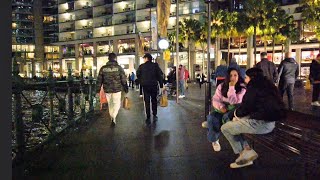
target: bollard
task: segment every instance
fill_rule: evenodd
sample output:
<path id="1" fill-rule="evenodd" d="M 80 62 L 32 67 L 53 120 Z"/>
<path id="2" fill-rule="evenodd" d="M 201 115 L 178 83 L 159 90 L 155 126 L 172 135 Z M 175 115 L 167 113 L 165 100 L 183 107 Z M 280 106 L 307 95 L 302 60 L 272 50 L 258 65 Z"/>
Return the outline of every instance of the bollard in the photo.
<path id="1" fill-rule="evenodd" d="M 93 87 L 93 82 L 92 69 L 89 69 L 89 89 L 88 93 L 89 99 L 89 111 L 93 111 L 94 107 L 93 109 L 93 96 L 92 89 L 93 91 L 92 85 Z"/>
<path id="2" fill-rule="evenodd" d="M 52 133 L 55 133 L 56 127 L 56 121 L 55 121 L 53 108 L 54 108 L 53 100 L 54 96 L 54 85 L 53 72 L 50 66 L 49 71 L 48 84 L 47 88 L 49 97 L 50 109 L 50 116 L 49 127 Z M 50 135 L 52 135 L 51 133 Z"/>
<path id="3" fill-rule="evenodd" d="M 21 77 L 19 75 L 19 67 L 17 63 L 14 58 L 13 64 L 13 68 L 12 73 L 13 84 L 12 89 L 13 87 L 14 103 L 15 110 L 14 114 L 15 132 L 17 148 L 16 160 L 21 163 L 19 167 L 17 169 L 17 179 L 23 179 L 24 169 L 23 157 L 26 149 L 24 131 L 24 125 L 22 115 L 22 108 L 21 95 L 23 88 L 23 81 Z"/>
<path id="4" fill-rule="evenodd" d="M 71 122 L 73 118 L 74 114 L 73 103 L 73 97 L 72 92 L 73 80 L 72 73 L 71 69 L 68 69 L 68 80 L 67 78 L 68 82 L 68 118 L 69 122 Z"/>

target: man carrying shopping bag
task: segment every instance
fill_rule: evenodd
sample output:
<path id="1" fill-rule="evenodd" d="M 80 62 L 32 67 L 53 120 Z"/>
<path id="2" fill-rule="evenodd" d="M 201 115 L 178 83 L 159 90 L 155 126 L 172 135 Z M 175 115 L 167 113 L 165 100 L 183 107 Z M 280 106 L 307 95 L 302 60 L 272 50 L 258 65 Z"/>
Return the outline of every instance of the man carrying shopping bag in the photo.
<path id="1" fill-rule="evenodd" d="M 124 90 L 126 94 L 128 91 L 127 78 L 123 69 L 117 62 L 116 59 L 116 54 L 110 52 L 109 56 L 109 60 L 106 65 L 102 66 L 100 70 L 99 69 L 99 74 L 97 80 L 97 85 L 99 90 L 102 85 L 107 98 L 110 117 L 111 117 L 111 124 L 113 127 L 116 123 L 116 117 L 120 108 L 121 104 L 121 91 Z"/>
<path id="2" fill-rule="evenodd" d="M 159 84 L 162 92 L 163 90 L 163 73 L 160 68 L 158 64 L 152 62 L 152 56 L 148 53 L 147 53 L 143 56 L 145 63 L 141 64 L 138 69 L 136 73 L 141 85 L 143 89 L 143 93 L 144 97 L 143 98 L 145 103 L 146 117 L 147 115 L 146 124 L 150 125 L 149 124 L 151 123 L 150 118 L 151 114 L 150 113 L 150 97 L 151 99 L 152 106 L 153 120 L 154 122 L 158 120 L 157 113 L 157 100 L 158 82 Z"/>

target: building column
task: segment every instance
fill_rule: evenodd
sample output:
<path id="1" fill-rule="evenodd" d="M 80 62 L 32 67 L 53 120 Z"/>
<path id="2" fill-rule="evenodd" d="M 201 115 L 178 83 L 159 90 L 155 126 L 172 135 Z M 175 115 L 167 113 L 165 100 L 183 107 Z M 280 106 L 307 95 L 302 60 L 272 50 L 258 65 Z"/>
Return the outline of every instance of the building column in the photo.
<path id="1" fill-rule="evenodd" d="M 37 62 L 42 63 L 44 63 L 44 41 L 43 19 L 42 4 L 42 0 L 34 0 L 33 3 L 34 26 L 35 44 L 35 57 L 32 61 L 32 76 L 35 76 L 36 74 L 36 69 L 35 71 L 36 64 Z"/>
<path id="2" fill-rule="evenodd" d="M 302 51 L 301 53 L 301 48 L 297 48 L 295 52 L 296 52 L 296 60 L 298 64 L 299 68 L 298 67 L 299 73 L 299 77 L 301 74 L 301 63 L 302 53 L 301 55 Z"/>
<path id="3" fill-rule="evenodd" d="M 140 64 L 139 48 L 139 40 L 140 42 L 138 35 L 135 37 L 135 57 L 134 62 L 135 60 L 134 65 L 135 70 L 137 70 Z"/>
<path id="4" fill-rule="evenodd" d="M 79 60 L 80 56 L 79 48 L 79 44 L 75 44 L 75 67 L 77 71 L 80 71 L 80 64 Z"/>
<path id="5" fill-rule="evenodd" d="M 59 46 L 59 67 L 60 65 L 59 73 L 62 74 L 63 72 L 63 67 L 62 63 L 63 55 L 63 50 L 62 46 Z"/>
<path id="6" fill-rule="evenodd" d="M 255 65 L 254 63 L 254 59 L 253 44 L 253 35 L 251 35 L 247 37 L 247 69 L 251 68 Z"/>
<path id="7" fill-rule="evenodd" d="M 118 55 L 119 51 L 118 53 L 118 40 L 113 40 L 113 53 L 114 53 Z M 136 40 L 136 42 L 137 42 L 137 41 Z"/>
<path id="8" fill-rule="evenodd" d="M 97 76 L 97 42 L 93 42 L 93 69 L 92 67 L 93 71 L 93 77 L 96 78 Z"/>

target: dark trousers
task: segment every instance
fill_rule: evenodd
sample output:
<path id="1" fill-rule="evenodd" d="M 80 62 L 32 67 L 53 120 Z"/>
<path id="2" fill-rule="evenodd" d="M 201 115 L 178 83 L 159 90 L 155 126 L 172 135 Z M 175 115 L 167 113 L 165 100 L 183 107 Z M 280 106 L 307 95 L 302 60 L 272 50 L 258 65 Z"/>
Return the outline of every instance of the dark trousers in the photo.
<path id="1" fill-rule="evenodd" d="M 293 95 L 294 87 L 294 83 L 280 82 L 279 85 L 279 89 L 281 97 L 283 98 L 284 93 L 286 92 L 287 94 L 288 99 L 289 109 L 293 109 Z"/>
<path id="2" fill-rule="evenodd" d="M 139 95 L 143 95 L 142 94 L 143 89 L 141 85 L 138 86 L 140 86 L 140 90 L 139 88 L 140 92 Z"/>
<path id="3" fill-rule="evenodd" d="M 150 99 L 151 97 L 152 109 L 152 113 L 155 117 L 157 114 L 157 93 L 158 87 L 156 86 L 143 86 L 144 99 L 145 103 L 146 112 L 147 118 L 150 118 Z"/>
<path id="4" fill-rule="evenodd" d="M 318 101 L 318 99 L 320 95 L 320 83 L 316 84 L 313 84 L 313 89 L 312 98 L 312 102 Z"/>

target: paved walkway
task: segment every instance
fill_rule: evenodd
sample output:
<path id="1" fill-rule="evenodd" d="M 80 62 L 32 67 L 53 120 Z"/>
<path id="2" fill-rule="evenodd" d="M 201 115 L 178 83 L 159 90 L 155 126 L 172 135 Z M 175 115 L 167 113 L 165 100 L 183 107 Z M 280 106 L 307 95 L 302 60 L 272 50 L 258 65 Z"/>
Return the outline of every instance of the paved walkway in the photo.
<path id="1" fill-rule="evenodd" d="M 204 89 L 199 90 L 198 86 L 191 85 L 184 99 L 178 104 L 173 100 L 169 100 L 169 106 L 165 108 L 158 107 L 158 122 L 148 127 L 144 124 L 145 119 L 142 100 L 139 96 L 137 91 L 130 90 L 129 95 L 133 103 L 132 110 L 120 110 L 116 127 L 110 127 L 110 120 L 107 111 L 95 116 L 89 125 L 69 133 L 62 139 L 60 145 L 50 147 L 43 153 L 35 158 L 33 168 L 29 170 L 28 179 L 109 179 L 135 179 L 139 180 L 146 179 L 217 179 L 300 179 L 300 166 L 283 159 L 266 149 L 256 146 L 259 157 L 253 166 L 240 169 L 230 169 L 229 164 L 234 161 L 236 157 L 233 153 L 230 146 L 224 137 L 221 137 L 222 152 L 213 152 L 211 145 L 206 138 L 206 129 L 201 128 L 201 123 L 204 119 Z M 301 106 L 309 107 L 310 103 Z M 319 110 L 314 112 L 319 114 Z"/>

